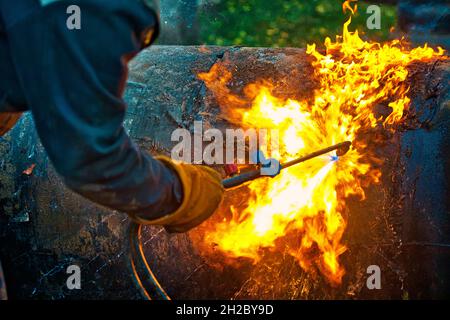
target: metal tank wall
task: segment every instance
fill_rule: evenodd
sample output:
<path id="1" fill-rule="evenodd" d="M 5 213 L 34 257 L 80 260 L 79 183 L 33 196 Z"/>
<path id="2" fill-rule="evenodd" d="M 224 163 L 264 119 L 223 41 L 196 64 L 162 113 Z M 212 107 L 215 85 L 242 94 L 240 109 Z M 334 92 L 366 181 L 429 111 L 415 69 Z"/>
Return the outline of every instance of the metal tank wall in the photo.
<path id="1" fill-rule="evenodd" d="M 449 297 L 450 281 L 449 142 L 449 63 L 440 63 L 412 65 L 411 76 L 413 106 L 421 116 L 417 126 L 397 133 L 378 150 L 385 155 L 382 183 L 367 190 L 367 200 L 348 199 L 349 222 L 344 240 L 350 249 L 343 255 L 342 261 L 347 271 L 343 285 L 333 289 L 319 276 L 307 274 L 288 258 L 279 254 L 267 254 L 263 262 L 255 265 L 247 261 L 240 261 L 239 265 L 222 264 L 202 254 L 195 245 L 200 233 L 196 230 L 184 235 L 169 235 L 161 227 L 143 227 L 142 242 L 143 248 L 150 266 L 161 285 L 172 298 L 194 299 L 199 298 L 323 299 L 434 298 Z M 27 114 L 12 131 L 0 140 L 0 257 L 3 264 L 10 297 L 28 299 L 140 299 L 144 297 L 134 281 L 129 263 L 128 219 L 126 215 L 100 207 L 73 193 L 65 187 L 49 162 L 36 134 L 31 116 Z M 297 98 L 310 98 L 317 83 L 313 77 L 309 58 L 302 49 L 290 49 L 157 46 L 141 53 L 130 65 L 130 76 L 125 97 L 129 107 L 125 125 L 139 145 L 153 153 L 169 153 L 174 143 L 170 141 L 170 132 L 179 127 L 193 129 L 193 121 L 202 119 L 208 125 L 224 128 L 228 125 L 217 117 L 217 104 L 195 73 L 209 70 L 214 63 L 221 61 L 232 69 L 234 77 L 229 88 L 238 93 L 245 84 L 261 78 L 273 79 L 282 94 Z M 365 285 L 367 265 L 378 264 L 382 270 L 382 290 L 368 290 Z M 66 268 L 74 263 L 81 267 L 82 290 L 68 290 L 66 286 Z M 37 165 L 30 176 L 22 172 L 33 164 Z M 234 191 L 228 195 L 225 204 L 240 195 Z"/>

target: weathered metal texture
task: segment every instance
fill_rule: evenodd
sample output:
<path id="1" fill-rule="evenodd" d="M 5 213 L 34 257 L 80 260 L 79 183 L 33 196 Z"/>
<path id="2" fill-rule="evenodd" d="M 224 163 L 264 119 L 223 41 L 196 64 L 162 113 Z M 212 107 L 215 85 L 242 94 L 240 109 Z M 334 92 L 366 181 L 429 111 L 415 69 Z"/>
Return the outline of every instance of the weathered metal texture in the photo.
<path id="1" fill-rule="evenodd" d="M 347 273 L 341 286 L 333 289 L 318 275 L 305 274 L 288 254 L 267 252 L 261 262 L 254 264 L 242 258 L 233 265 L 223 264 L 219 254 L 214 256 L 203 255 L 196 245 L 202 235 L 202 227 L 183 235 L 169 235 L 161 227 L 143 227 L 142 241 L 147 260 L 162 286 L 172 298 L 237 298 L 319 299 L 328 298 L 432 298 L 448 296 L 450 289 L 450 251 L 445 245 L 450 243 L 449 184 L 449 64 L 440 62 L 433 64 L 418 64 L 411 67 L 411 77 L 413 105 L 422 116 L 417 129 L 396 133 L 386 145 L 380 145 L 379 152 L 385 156 L 382 183 L 367 190 L 367 200 L 348 199 L 348 226 L 345 237 L 349 250 L 341 257 Z M 12 132 L 0 140 L 0 238 L 1 244 L 0 253 L 11 298 L 28 298 L 137 299 L 143 297 L 134 284 L 128 262 L 127 216 L 101 208 L 67 190 L 55 173 L 36 136 L 30 116 L 26 116 Z M 126 125 L 131 135 L 142 147 L 154 152 L 168 153 L 173 144 L 170 140 L 171 131 L 179 126 L 192 129 L 194 120 L 203 119 L 207 126 L 226 127 L 226 122 L 217 119 L 218 104 L 194 74 L 207 70 L 218 61 L 227 64 L 234 74 L 230 87 L 234 92 L 240 92 L 245 84 L 260 79 L 270 79 L 285 96 L 306 99 L 311 98 L 317 83 L 313 78 L 309 58 L 302 49 L 234 48 L 208 47 L 162 47 L 147 49 L 131 63 L 126 99 L 129 104 Z M 65 267 L 77 263 L 82 269 L 82 290 L 67 290 Z M 366 268 L 373 264 L 380 265 L 382 272 L 382 290 L 366 289 Z M 37 165 L 31 175 L 21 173 L 33 163 Z M 240 196 L 230 192 L 225 201 L 225 205 Z"/>
<path id="2" fill-rule="evenodd" d="M 400 0 L 398 4 L 398 27 L 404 32 L 406 32 L 408 37 L 412 42 L 420 44 L 426 42 L 430 44 L 441 46 L 448 50 L 450 49 L 450 4 L 448 0 Z"/>

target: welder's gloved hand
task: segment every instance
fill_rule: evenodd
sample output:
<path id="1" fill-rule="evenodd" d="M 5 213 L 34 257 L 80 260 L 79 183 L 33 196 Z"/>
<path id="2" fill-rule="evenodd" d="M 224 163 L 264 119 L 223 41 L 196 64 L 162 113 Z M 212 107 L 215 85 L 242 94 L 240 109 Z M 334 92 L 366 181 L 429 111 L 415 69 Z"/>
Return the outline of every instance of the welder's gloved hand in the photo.
<path id="1" fill-rule="evenodd" d="M 145 220 L 134 217 L 139 223 L 144 224 L 163 225 L 168 232 L 186 232 L 200 224 L 211 216 L 216 210 L 222 201 L 224 190 L 219 173 L 208 167 L 200 165 L 193 165 L 181 163 L 177 163 L 166 157 L 160 156 L 155 158 L 160 161 L 165 165 L 175 171 L 180 179 L 183 190 L 183 199 L 179 208 L 174 212 L 154 220 Z"/>

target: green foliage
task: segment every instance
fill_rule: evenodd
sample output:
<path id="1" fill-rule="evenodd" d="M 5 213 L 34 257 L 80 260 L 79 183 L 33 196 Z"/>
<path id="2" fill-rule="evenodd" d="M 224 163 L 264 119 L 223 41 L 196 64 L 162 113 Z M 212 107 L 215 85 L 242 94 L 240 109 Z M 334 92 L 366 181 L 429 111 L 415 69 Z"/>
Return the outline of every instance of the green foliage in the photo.
<path id="1" fill-rule="evenodd" d="M 278 47 L 304 47 L 310 43 L 322 43 L 326 36 L 330 36 L 334 41 L 335 35 L 342 34 L 342 26 L 349 15 L 342 12 L 341 0 L 223 0 L 213 5 L 207 5 L 200 15 L 201 35 L 202 43 L 213 45 L 232 45 Z M 381 5 L 381 30 L 368 30 L 366 26 L 366 19 L 370 16 L 365 12 L 369 4 L 365 2 L 358 2 L 358 14 L 354 18 L 350 27 L 351 30 L 357 29 L 368 37 L 377 40 L 386 40 L 389 36 L 391 27 L 396 25 L 396 12 L 394 6 L 386 5 Z"/>

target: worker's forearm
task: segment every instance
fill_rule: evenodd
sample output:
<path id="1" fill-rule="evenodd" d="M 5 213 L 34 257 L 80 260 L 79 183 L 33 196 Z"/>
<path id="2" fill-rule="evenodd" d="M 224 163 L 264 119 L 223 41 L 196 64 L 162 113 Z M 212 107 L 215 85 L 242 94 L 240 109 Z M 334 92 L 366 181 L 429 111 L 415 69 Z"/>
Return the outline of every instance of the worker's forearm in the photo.
<path id="1" fill-rule="evenodd" d="M 158 161 L 154 159 L 145 152 L 138 149 L 124 133 L 119 143 L 108 152 L 104 153 L 88 154 L 84 152 L 79 153 L 77 159 L 72 159 L 73 166 L 62 166 L 61 173 L 69 187 L 78 193 L 96 202 L 108 207 L 148 219 L 158 218 L 177 209 L 182 200 L 182 189 L 179 179 L 175 173 Z M 85 159 L 93 159 L 88 161 Z"/>

